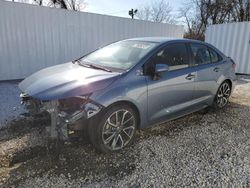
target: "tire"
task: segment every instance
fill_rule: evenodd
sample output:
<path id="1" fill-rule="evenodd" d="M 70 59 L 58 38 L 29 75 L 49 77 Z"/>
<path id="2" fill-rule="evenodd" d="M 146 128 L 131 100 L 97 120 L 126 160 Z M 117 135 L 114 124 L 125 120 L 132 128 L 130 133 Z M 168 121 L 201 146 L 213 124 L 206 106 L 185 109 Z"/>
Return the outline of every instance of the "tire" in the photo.
<path id="1" fill-rule="evenodd" d="M 219 87 L 214 100 L 213 107 L 216 109 L 221 109 L 223 108 L 228 104 L 229 98 L 231 94 L 231 86 L 229 82 L 228 81 L 224 81 L 220 86 L 221 87 Z"/>
<path id="2" fill-rule="evenodd" d="M 136 112 L 129 105 L 123 104 L 117 104 L 119 105 L 112 106 L 92 119 L 89 125 L 88 132 L 90 140 L 97 150 L 106 153 L 116 152 L 119 151 L 131 143 L 133 140 L 138 123 L 138 117 Z"/>

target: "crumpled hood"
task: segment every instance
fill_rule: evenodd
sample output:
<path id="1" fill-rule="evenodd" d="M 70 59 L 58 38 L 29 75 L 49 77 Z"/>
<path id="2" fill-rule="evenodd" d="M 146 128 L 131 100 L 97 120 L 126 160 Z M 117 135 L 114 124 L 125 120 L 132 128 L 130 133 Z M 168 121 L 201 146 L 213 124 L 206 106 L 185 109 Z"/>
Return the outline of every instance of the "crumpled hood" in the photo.
<path id="1" fill-rule="evenodd" d="M 109 85 L 119 77 L 120 73 L 108 72 L 101 70 L 94 69 L 81 66 L 77 64 L 70 63 L 66 63 L 46 68 L 41 70 L 33 74 L 25 79 L 19 84 L 19 88 L 25 93 L 34 98 L 42 100 L 48 100 L 59 99 L 76 96 L 88 94 L 98 90 L 103 89 Z"/>

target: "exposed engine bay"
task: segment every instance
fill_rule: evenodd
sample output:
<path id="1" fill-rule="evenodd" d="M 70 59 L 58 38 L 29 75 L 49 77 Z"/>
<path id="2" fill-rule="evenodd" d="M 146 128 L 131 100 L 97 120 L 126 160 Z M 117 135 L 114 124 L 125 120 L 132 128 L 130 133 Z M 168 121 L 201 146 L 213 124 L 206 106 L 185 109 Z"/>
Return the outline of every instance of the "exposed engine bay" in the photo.
<path id="1" fill-rule="evenodd" d="M 84 96 L 71 97 L 69 98 L 56 100 L 44 101 L 35 99 L 31 97 L 24 93 L 21 93 L 20 96 L 22 104 L 26 107 L 30 114 L 30 115 L 34 115 L 45 112 L 48 112 L 50 119 L 50 125 L 46 129 L 51 139 L 59 139 L 65 141 L 73 134 L 77 131 L 83 130 L 89 123 L 89 119 L 95 115 L 100 112 L 103 106 L 94 102 L 94 101 L 90 100 L 88 95 Z"/>

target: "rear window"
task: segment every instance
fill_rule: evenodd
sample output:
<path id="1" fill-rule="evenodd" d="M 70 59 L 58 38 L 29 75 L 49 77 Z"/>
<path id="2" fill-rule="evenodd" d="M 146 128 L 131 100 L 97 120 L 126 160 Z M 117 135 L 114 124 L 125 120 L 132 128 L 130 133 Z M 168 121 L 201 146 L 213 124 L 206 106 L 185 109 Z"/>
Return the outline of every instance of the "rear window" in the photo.
<path id="1" fill-rule="evenodd" d="M 192 51 L 195 63 L 195 65 L 205 64 L 210 63 L 214 63 L 218 62 L 222 60 L 222 57 L 215 51 L 211 48 L 208 47 L 204 45 L 198 44 L 191 44 L 191 51 Z"/>
<path id="2" fill-rule="evenodd" d="M 207 47 L 203 45 L 197 44 L 190 44 L 193 55 L 195 63 L 195 65 L 206 64 L 211 62 L 210 56 L 210 52 L 209 52 Z"/>
<path id="3" fill-rule="evenodd" d="M 209 50 L 211 58 L 211 62 L 214 63 L 218 62 L 222 60 L 222 58 L 218 53 L 213 50 L 214 49 L 209 48 Z"/>

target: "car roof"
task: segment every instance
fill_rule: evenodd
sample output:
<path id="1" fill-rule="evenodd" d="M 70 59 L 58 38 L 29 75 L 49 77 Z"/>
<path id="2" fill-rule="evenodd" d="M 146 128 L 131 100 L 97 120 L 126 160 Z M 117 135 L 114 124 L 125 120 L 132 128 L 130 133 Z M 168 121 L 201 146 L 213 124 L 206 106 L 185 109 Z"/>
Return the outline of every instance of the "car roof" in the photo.
<path id="1" fill-rule="evenodd" d="M 204 42 L 196 40 L 186 39 L 182 38 L 178 38 L 162 37 L 143 37 L 139 38 L 134 38 L 128 39 L 126 40 L 142 41 L 148 42 L 163 43 L 171 41 L 173 42 L 176 41 L 180 41 L 184 42 L 188 41 L 191 42 L 195 42 L 204 43 Z"/>
<path id="2" fill-rule="evenodd" d="M 208 43 L 198 40 L 188 39 L 182 38 L 178 38 L 162 37 L 143 37 L 139 38 L 134 38 L 128 39 L 126 40 L 133 41 L 139 41 L 150 42 L 157 43 L 159 45 L 172 41 L 170 42 L 189 42 L 203 44 L 204 46 L 204 44 L 208 46 L 213 49 L 222 56 L 225 57 L 226 57 L 223 53 L 212 45 Z"/>

